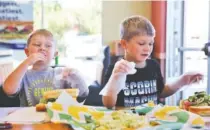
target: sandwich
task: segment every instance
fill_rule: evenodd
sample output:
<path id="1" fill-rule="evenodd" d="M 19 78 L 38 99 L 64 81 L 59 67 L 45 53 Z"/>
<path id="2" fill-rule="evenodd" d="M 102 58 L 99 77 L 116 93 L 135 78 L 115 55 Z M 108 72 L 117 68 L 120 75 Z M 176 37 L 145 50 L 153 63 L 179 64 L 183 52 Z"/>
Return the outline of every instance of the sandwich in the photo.
<path id="1" fill-rule="evenodd" d="M 5 33 L 14 33 L 18 31 L 17 27 L 13 26 L 7 26 L 4 30 Z"/>
<path id="2" fill-rule="evenodd" d="M 210 96 L 204 91 L 200 92 L 195 92 L 195 93 L 193 96 L 189 96 L 189 98 L 184 100 L 181 100 L 180 103 L 180 108 L 202 116 L 209 116 L 210 114 Z"/>
<path id="3" fill-rule="evenodd" d="M 72 96 L 72 98 L 76 100 L 77 97 L 79 93 L 79 90 L 74 88 L 70 89 L 59 89 L 47 91 L 43 93 L 43 97 L 40 99 L 40 103 L 36 105 L 36 111 L 46 111 L 46 107 L 45 105 L 49 102 L 55 102 L 56 100 L 60 95 L 63 91 L 65 91 Z"/>

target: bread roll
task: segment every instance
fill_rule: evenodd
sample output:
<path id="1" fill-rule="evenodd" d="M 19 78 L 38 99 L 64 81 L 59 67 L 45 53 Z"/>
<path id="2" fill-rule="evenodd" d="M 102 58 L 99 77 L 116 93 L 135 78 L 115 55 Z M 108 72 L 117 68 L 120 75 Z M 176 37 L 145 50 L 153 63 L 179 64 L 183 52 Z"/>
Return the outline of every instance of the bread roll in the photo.
<path id="1" fill-rule="evenodd" d="M 210 116 L 210 106 L 190 106 L 189 109 L 190 112 L 203 116 Z"/>
<path id="2" fill-rule="evenodd" d="M 78 96 L 79 92 L 79 90 L 74 88 L 70 89 L 58 89 L 45 92 L 44 91 L 43 98 L 46 99 L 55 98 L 55 100 L 58 96 L 59 98 L 59 96 L 61 93 L 61 92 L 65 91 L 70 94 L 73 98 L 76 98 Z"/>
<path id="3" fill-rule="evenodd" d="M 36 105 L 36 111 L 42 112 L 40 111 L 46 111 L 46 107 L 44 103 L 40 103 Z"/>

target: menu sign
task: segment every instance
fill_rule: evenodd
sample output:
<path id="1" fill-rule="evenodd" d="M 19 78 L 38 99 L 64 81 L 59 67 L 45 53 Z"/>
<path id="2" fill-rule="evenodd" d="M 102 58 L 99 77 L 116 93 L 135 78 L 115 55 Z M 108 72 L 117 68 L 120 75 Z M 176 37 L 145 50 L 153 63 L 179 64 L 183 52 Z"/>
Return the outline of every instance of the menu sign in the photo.
<path id="1" fill-rule="evenodd" d="M 0 42 L 9 43 L 13 42 L 18 43 L 18 41 L 25 41 L 29 33 L 31 33 L 33 29 L 33 2 L 24 0 L 25 1 L 13 0 L 8 0 L 6 1 L 0 1 Z"/>

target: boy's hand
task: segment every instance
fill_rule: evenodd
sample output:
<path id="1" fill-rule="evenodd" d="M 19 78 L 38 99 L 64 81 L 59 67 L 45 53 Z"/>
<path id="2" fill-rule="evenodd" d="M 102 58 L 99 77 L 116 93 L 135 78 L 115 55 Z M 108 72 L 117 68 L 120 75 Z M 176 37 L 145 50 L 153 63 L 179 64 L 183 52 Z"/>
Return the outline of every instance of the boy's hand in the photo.
<path id="1" fill-rule="evenodd" d="M 86 84 L 84 79 L 83 78 L 83 77 L 77 69 L 73 68 L 70 68 L 66 67 L 64 68 L 63 69 L 61 75 L 62 80 L 65 80 L 66 81 L 68 85 L 67 87 L 70 88 L 75 88 L 79 89 L 79 96 L 86 97 L 88 95 L 89 91 L 89 90 Z"/>
<path id="2" fill-rule="evenodd" d="M 45 55 L 44 54 L 39 52 L 40 53 L 35 53 L 30 55 L 27 59 L 27 64 L 28 62 L 29 66 L 34 64 L 38 61 L 45 61 L 46 59 Z"/>
<path id="3" fill-rule="evenodd" d="M 116 63 L 113 70 L 112 74 L 109 80 L 105 86 L 99 94 L 105 96 L 116 95 L 125 87 L 126 77 L 127 74 L 132 74 L 136 73 L 135 64 L 135 63 L 127 61 L 123 59 L 119 60 L 121 61 L 116 62 Z M 116 87 L 113 87 L 114 86 Z"/>
<path id="4" fill-rule="evenodd" d="M 136 72 L 135 67 L 135 63 L 126 61 L 127 60 L 122 59 L 116 63 L 113 70 L 113 73 L 117 75 L 124 74 L 134 74 Z"/>
<path id="5" fill-rule="evenodd" d="M 202 79 L 203 81 L 203 74 L 196 72 L 189 72 L 187 73 L 186 73 L 182 75 L 182 79 L 181 79 L 183 83 L 183 85 L 189 85 L 193 83 L 197 83 L 201 81 Z"/>
<path id="6" fill-rule="evenodd" d="M 70 75 L 73 71 L 73 69 L 67 68 L 67 67 L 63 69 L 62 73 L 62 77 L 63 79 L 67 79 L 69 77 L 67 76 L 71 76 Z"/>

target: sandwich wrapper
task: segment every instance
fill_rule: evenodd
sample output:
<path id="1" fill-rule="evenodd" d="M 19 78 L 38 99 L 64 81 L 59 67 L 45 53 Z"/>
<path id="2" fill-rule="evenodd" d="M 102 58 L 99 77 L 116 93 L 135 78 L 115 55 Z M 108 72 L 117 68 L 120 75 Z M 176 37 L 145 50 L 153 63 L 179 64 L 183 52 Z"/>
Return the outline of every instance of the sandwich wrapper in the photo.
<path id="1" fill-rule="evenodd" d="M 190 112 L 179 108 L 180 107 L 174 106 L 167 106 L 157 105 L 152 108 L 151 106 L 144 106 L 136 107 L 136 112 L 141 113 L 145 113 L 148 119 L 148 122 L 157 130 L 161 130 L 169 128 L 172 130 L 179 129 L 179 130 L 183 130 L 197 128 L 203 128 L 205 123 L 203 118 L 201 116 Z"/>
<path id="2" fill-rule="evenodd" d="M 72 98 L 73 97 L 66 92 L 64 90 L 60 95 L 55 102 L 49 102 L 46 106 L 48 115 L 51 121 L 51 122 L 58 123 L 63 123 L 71 125 L 71 127 L 76 128 L 74 129 L 89 130 L 95 128 L 95 123 L 93 123 L 93 119 L 98 120 L 96 119 L 102 118 L 105 114 L 105 112 L 108 113 L 112 112 L 110 111 L 104 111 L 104 109 L 97 109 L 93 107 L 84 106 L 83 103 L 85 102 L 79 103 Z M 89 122 L 91 123 L 86 123 Z"/>
<path id="3" fill-rule="evenodd" d="M 57 99 L 56 101 L 52 103 L 53 102 L 48 102 L 47 105 L 47 110 L 48 114 L 50 117 L 52 122 L 60 122 L 59 113 L 66 114 L 68 114 L 68 108 L 71 106 L 82 106 L 83 104 L 84 103 L 79 103 L 73 99 L 74 98 L 65 91 L 63 91 Z"/>
<path id="4" fill-rule="evenodd" d="M 81 103 L 81 104 L 72 99 L 72 97 L 65 92 L 63 93 L 61 93 L 61 94 L 56 101 L 56 102 L 47 104 L 47 112 L 51 120 L 51 122 L 58 123 L 63 123 L 71 125 L 72 128 L 76 130 L 96 130 L 97 128 L 98 123 L 97 121 L 101 119 L 105 119 L 106 121 L 107 117 L 111 117 L 112 113 L 117 111 L 106 109 L 106 108 L 86 106 Z M 123 125 L 121 124 L 116 124 L 119 125 Z"/>
<path id="5" fill-rule="evenodd" d="M 117 111 L 106 109 L 106 108 L 86 106 L 81 103 L 76 102 L 70 95 L 65 92 L 63 92 L 54 103 L 48 103 L 47 106 L 47 112 L 51 120 L 51 122 L 58 123 L 62 123 L 69 124 L 73 129 L 78 130 L 95 130 L 97 127 L 97 121 L 101 119 L 107 119 L 107 117 L 111 117 L 112 113 Z"/>
<path id="6" fill-rule="evenodd" d="M 57 102 L 47 104 L 47 111 L 48 115 L 50 118 L 51 122 L 58 123 L 63 123 L 71 125 L 72 129 L 83 130 L 94 130 L 96 127 L 96 121 L 101 119 L 107 115 L 111 115 L 114 111 L 114 110 L 97 109 L 96 107 L 84 106 L 83 103 L 79 103 L 72 98 L 69 94 L 64 91 L 61 94 L 56 101 Z M 144 126 L 138 130 L 147 129 L 161 130 L 169 128 L 173 130 L 178 129 L 182 130 L 187 129 L 191 129 L 200 127 L 200 128 L 204 126 L 204 121 L 200 116 L 187 111 L 181 109 L 175 106 L 161 106 L 163 105 L 148 106 L 144 105 L 146 106 L 141 106 L 134 108 L 136 109 L 135 111 L 139 113 L 141 112 L 145 112 L 145 126 Z M 128 109 L 129 110 L 124 110 L 127 111 L 132 112 L 133 110 L 132 111 Z"/>

